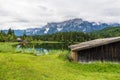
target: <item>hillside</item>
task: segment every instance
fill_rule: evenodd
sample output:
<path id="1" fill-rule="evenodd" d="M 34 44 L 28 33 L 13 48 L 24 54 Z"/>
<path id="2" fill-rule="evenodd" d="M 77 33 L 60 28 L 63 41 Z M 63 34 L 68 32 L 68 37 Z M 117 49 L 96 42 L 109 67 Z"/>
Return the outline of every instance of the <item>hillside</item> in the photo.
<path id="1" fill-rule="evenodd" d="M 100 37 L 113 37 L 120 36 L 120 27 L 108 27 L 110 28 L 106 28 L 102 30 L 92 32 L 92 34 L 98 35 Z"/>

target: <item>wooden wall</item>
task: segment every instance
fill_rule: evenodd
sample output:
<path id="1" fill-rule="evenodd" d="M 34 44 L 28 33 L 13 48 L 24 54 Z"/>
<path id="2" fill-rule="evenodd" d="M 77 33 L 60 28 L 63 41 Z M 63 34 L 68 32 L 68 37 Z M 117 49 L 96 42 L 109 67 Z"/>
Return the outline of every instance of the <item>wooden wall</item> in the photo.
<path id="1" fill-rule="evenodd" d="M 72 51 L 71 56 L 72 59 L 76 62 L 78 62 L 78 53 L 74 51 Z"/>
<path id="2" fill-rule="evenodd" d="M 84 62 L 95 61 L 120 61 L 120 42 L 115 42 L 117 43 L 113 43 L 101 46 L 93 48 L 80 51 L 77 52 L 78 58 L 77 59 L 79 60 L 76 60 L 82 62 L 86 61 Z"/>

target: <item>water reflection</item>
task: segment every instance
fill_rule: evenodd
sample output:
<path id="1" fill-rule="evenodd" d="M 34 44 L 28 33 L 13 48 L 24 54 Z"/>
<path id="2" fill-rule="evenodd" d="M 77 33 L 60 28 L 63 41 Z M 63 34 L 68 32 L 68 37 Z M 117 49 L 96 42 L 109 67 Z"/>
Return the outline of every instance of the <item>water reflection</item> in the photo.
<path id="1" fill-rule="evenodd" d="M 19 45 L 17 45 L 16 51 L 19 52 L 23 51 L 27 53 L 33 53 L 38 56 L 38 55 L 47 54 L 52 50 L 69 50 L 68 47 L 69 44 L 63 43 L 35 43 L 37 44 L 33 43 L 29 43 L 29 44 L 25 46 Z"/>
<path id="2" fill-rule="evenodd" d="M 48 54 L 49 50 L 42 48 L 36 48 L 35 52 L 34 52 L 37 56 L 40 55 L 42 54 L 40 53 L 47 54 Z"/>

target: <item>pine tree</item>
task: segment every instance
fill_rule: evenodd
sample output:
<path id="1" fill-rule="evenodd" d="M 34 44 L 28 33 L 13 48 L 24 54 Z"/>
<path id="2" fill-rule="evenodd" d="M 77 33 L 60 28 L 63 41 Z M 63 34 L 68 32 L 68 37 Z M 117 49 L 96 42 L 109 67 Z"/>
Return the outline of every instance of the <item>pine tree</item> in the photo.
<path id="1" fill-rule="evenodd" d="M 12 35 L 13 33 L 12 29 L 10 28 L 9 27 L 7 35 Z"/>

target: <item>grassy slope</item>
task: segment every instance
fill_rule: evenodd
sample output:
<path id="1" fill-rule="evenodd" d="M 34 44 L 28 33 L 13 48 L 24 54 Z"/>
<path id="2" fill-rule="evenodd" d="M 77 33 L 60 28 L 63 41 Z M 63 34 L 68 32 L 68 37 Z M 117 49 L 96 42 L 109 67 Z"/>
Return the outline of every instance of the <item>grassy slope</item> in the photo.
<path id="1" fill-rule="evenodd" d="M 57 51 L 53 52 L 53 54 L 46 55 L 40 56 L 35 56 L 31 54 L 16 53 L 13 51 L 6 52 L 1 50 L 0 55 L 0 80 L 120 80 L 120 64 L 116 63 L 99 63 L 101 62 L 96 63 L 86 64 L 82 64 L 71 62 L 69 62 L 60 58 L 59 56 L 65 52 Z M 6 46 L 5 50 L 7 50 L 7 46 L 8 45 L 4 45 Z M 12 48 L 11 49 L 9 48 L 8 50 L 11 50 Z M 54 53 L 58 53 L 59 54 L 54 54 Z"/>
<path id="2" fill-rule="evenodd" d="M 36 56 L 28 54 L 18 54 L 4 53 L 0 53 L 0 80 L 120 80 L 120 64 L 101 63 L 83 64 L 73 63 L 75 62 L 70 63 L 70 62 L 62 60 L 63 59 L 58 58 L 58 54 L 54 54 L 41 56 Z"/>
<path id="3" fill-rule="evenodd" d="M 97 34 L 103 37 L 111 37 L 120 36 L 120 27 L 108 27 L 106 28 L 98 31 L 90 32 L 96 34 Z"/>

